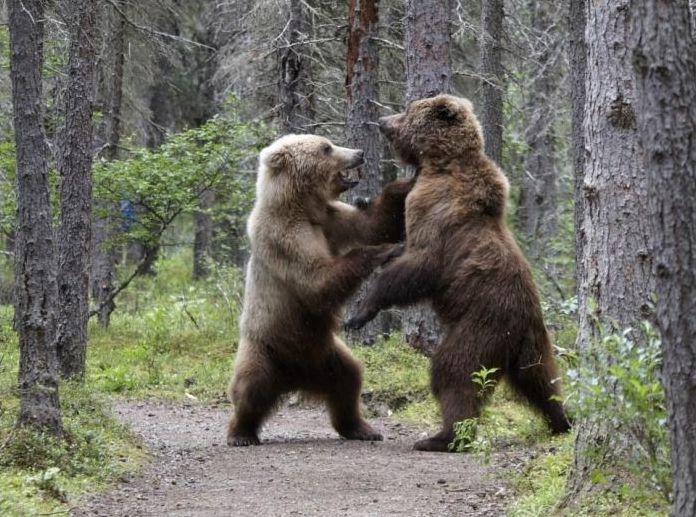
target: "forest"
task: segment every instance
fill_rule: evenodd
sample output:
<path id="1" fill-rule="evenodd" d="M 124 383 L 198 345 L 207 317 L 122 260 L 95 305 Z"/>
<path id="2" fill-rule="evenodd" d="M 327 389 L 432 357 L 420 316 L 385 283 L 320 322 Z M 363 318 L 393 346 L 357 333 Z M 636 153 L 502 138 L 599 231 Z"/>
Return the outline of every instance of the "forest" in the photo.
<path id="1" fill-rule="evenodd" d="M 346 0 L 5 0 L 0 23 L 0 515 L 274 515 L 325 515 L 696 516 L 696 0 Z M 414 238 L 409 203 L 424 180 L 422 162 L 410 163 L 385 130 L 385 117 L 414 112 L 439 93 L 469 100 L 481 127 L 484 162 L 503 172 L 510 186 L 497 228 L 509 227 L 530 266 L 552 354 L 519 370 L 550 362 L 552 396 L 531 405 L 519 394 L 518 375 L 489 364 L 438 379 L 437 359 L 449 353 L 449 328 L 427 300 L 389 307 L 364 326 L 351 324 Z M 249 301 L 261 291 L 256 268 L 258 231 L 277 231 L 254 215 L 269 192 L 266 176 L 272 143 L 290 134 L 361 151 L 360 182 L 331 204 L 361 215 L 377 208 L 392 185 L 415 185 L 406 198 L 405 246 L 396 245 L 340 302 L 317 296 L 318 311 L 329 311 L 328 336 L 356 364 L 359 411 L 380 434 L 342 432 L 332 405 L 294 391 L 267 403 L 277 408 L 264 424 L 258 447 L 231 447 L 259 442 L 254 431 L 224 442 L 243 412 L 258 412 L 264 394 L 254 393 L 251 408 L 242 405 L 231 377 L 250 352 L 239 353 L 256 319 L 266 321 L 282 300 Z M 497 319 L 484 309 L 456 346 L 462 355 L 489 345 L 466 337 L 517 318 L 514 310 Z M 451 419 L 445 454 L 415 448 Z M 453 420 L 445 412 L 468 396 L 477 410 Z M 544 408 L 558 406 L 571 431 L 558 433 Z M 279 339 L 291 339 L 295 328 L 288 310 L 278 317 Z M 508 308 L 516 290 L 503 283 L 490 286 Z M 459 289 L 457 304 L 486 298 L 488 291 Z M 331 248 L 331 260 L 347 262 L 362 251 Z M 294 358 L 309 363 L 316 351 L 300 342 Z M 467 388 L 445 404 L 442 393 L 458 381 Z M 309 337 L 325 332 L 322 320 L 309 316 Z M 289 252 L 310 253 L 316 244 L 307 241 Z M 460 203 L 452 191 L 443 212 Z M 307 275 L 318 274 L 309 262 L 300 264 Z M 390 288 L 420 282 L 415 275 Z M 291 367 L 279 359 L 278 377 Z M 339 377 L 331 361 L 325 375 Z"/>

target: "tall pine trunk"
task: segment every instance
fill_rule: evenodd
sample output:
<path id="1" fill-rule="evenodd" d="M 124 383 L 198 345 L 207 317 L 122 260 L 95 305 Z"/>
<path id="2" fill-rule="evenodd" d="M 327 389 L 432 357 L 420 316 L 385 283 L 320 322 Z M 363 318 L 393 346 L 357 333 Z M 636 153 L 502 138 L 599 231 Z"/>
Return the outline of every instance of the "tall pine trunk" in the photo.
<path id="1" fill-rule="evenodd" d="M 105 115 L 101 131 L 104 142 L 103 156 L 108 161 L 115 160 L 118 156 L 121 133 L 121 115 L 124 67 L 125 62 L 126 22 L 125 18 L 111 6 L 106 6 L 108 14 L 106 24 L 108 28 L 106 63 L 103 72 L 103 82 L 102 88 Z M 108 327 L 111 314 L 116 307 L 111 295 L 115 287 L 114 283 L 116 274 L 117 251 L 114 247 L 114 239 L 117 233 L 117 221 L 114 215 L 117 211 L 117 206 L 107 201 L 95 199 L 96 208 L 92 234 L 91 290 L 97 313 L 98 322 L 103 327 Z M 127 9 L 125 5 L 120 5 L 121 10 Z"/>
<path id="2" fill-rule="evenodd" d="M 406 102 L 450 91 L 451 70 L 450 51 L 450 31 L 449 22 L 451 13 L 449 0 L 407 0 L 404 27 L 406 58 Z M 428 303 L 420 303 L 403 311 L 402 330 L 405 338 L 410 345 L 429 354 L 433 352 L 442 335 L 440 324 Z"/>
<path id="3" fill-rule="evenodd" d="M 502 155 L 503 125 L 503 87 L 502 46 L 504 10 L 504 0 L 483 0 L 482 5 L 481 23 L 482 27 L 480 45 L 481 62 L 480 71 L 482 77 L 481 90 L 481 121 L 484 138 L 486 154 L 497 163 L 501 163 Z"/>
<path id="4" fill-rule="evenodd" d="M 43 125 L 42 93 L 43 29 L 43 0 L 8 0 L 11 55 L 11 79 L 17 161 L 17 229 L 15 245 L 15 325 L 18 333 L 20 356 L 18 389 L 20 395 L 19 426 L 27 426 L 59 436 L 62 432 L 58 387 L 58 368 L 55 344 L 55 308 L 57 297 L 52 226 L 49 193 L 47 156 L 48 150 Z"/>
<path id="5" fill-rule="evenodd" d="M 192 276 L 194 280 L 206 278 L 210 272 L 210 262 L 212 250 L 213 236 L 213 220 L 211 216 L 207 211 L 213 207 L 215 200 L 215 192 L 211 190 L 206 190 L 199 195 L 199 209 L 193 212 L 194 226 L 193 267 Z"/>
<path id="6" fill-rule="evenodd" d="M 576 290 L 582 275 L 582 259 L 585 239 L 582 227 L 582 219 L 584 211 L 584 197 L 583 193 L 585 148 L 583 125 L 585 101 L 586 60 L 587 56 L 585 40 L 586 12 L 585 0 L 570 0 L 568 13 L 569 41 L 568 55 L 571 104 L 571 152 L 574 182 L 574 209 L 576 284 Z"/>
<path id="7" fill-rule="evenodd" d="M 630 38 L 630 0 L 601 0 L 587 5 L 587 61 L 586 98 L 584 114 L 584 139 L 588 152 L 584 166 L 584 180 L 581 186 L 584 204 L 580 230 L 584 236 L 579 294 L 579 327 L 576 347 L 581 357 L 587 356 L 603 330 L 619 332 L 650 316 L 649 296 L 655 290 L 651 267 L 652 260 L 648 222 L 645 207 L 648 203 L 647 184 L 637 140 L 633 73 L 629 48 Z M 595 419 L 584 419 L 578 423 L 573 462 L 568 481 L 569 501 L 591 486 L 591 473 L 620 457 L 630 445 L 626 430 Z M 598 379 L 605 384 L 609 379 Z"/>
<path id="8" fill-rule="evenodd" d="M 382 155 L 382 144 L 377 123 L 379 116 L 378 102 L 379 98 L 379 86 L 378 82 L 379 60 L 378 49 L 373 39 L 377 36 L 378 14 L 378 0 L 349 0 L 346 69 L 346 144 L 350 147 L 362 149 L 366 155 L 362 178 L 358 186 L 349 191 L 347 197 L 350 202 L 354 202 L 357 198 L 371 198 L 379 194 L 381 182 L 380 163 Z M 384 312 L 360 330 L 348 332 L 350 340 L 365 343 L 372 343 L 379 336 L 389 332 L 390 312 Z M 348 305 L 348 313 L 352 313 L 364 298 L 371 282 L 364 283 Z"/>
<path id="9" fill-rule="evenodd" d="M 637 76 L 636 93 L 639 130 L 647 176 L 648 212 L 651 216 L 657 296 L 657 319 L 661 332 L 663 356 L 662 381 L 666 393 L 673 467 L 673 497 L 672 516 L 696 516 L 696 363 L 696 140 L 694 136 L 696 125 L 696 41 L 690 36 L 689 13 L 685 3 L 647 0 L 636 4 L 631 15 L 634 38 L 633 60 Z"/>
<path id="10" fill-rule="evenodd" d="M 65 123 L 60 135 L 61 156 L 59 160 L 61 209 L 61 224 L 59 232 L 58 289 L 60 310 L 58 320 L 57 347 L 61 373 L 64 378 L 83 378 L 85 371 L 87 340 L 87 326 L 89 311 L 89 265 L 91 234 L 92 148 L 92 101 L 96 56 L 95 40 L 96 32 L 96 3 L 90 0 L 70 0 L 65 4 L 70 34 L 67 87 L 65 97 Z"/>
<path id="11" fill-rule="evenodd" d="M 554 125 L 557 115 L 550 107 L 558 90 L 559 71 L 554 46 L 548 43 L 549 38 L 554 36 L 554 25 L 550 11 L 553 6 L 543 0 L 533 0 L 530 4 L 533 32 L 538 41 L 538 49 L 532 57 L 530 68 L 532 79 L 528 95 L 528 102 L 526 107 L 527 121 L 525 132 L 525 141 L 527 145 L 519 206 L 519 224 L 522 230 L 530 239 L 529 249 L 534 257 L 546 256 L 547 244 L 556 232 L 558 195 L 557 167 L 555 157 L 555 136 Z"/>
<path id="12" fill-rule="evenodd" d="M 280 74 L 279 97 L 281 132 L 286 133 L 307 133 L 307 125 L 313 122 L 314 114 L 313 86 L 311 76 L 311 59 L 309 55 L 310 45 L 302 43 L 311 40 L 312 30 L 312 21 L 304 0 L 290 0 L 290 18 L 285 32 L 286 36 L 279 51 L 280 67 Z"/>

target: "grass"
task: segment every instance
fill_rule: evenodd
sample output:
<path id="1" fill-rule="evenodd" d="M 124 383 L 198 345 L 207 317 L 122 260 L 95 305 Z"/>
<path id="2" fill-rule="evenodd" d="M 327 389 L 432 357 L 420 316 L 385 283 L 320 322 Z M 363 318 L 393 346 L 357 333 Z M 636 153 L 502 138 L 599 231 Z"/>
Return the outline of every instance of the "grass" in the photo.
<path id="1" fill-rule="evenodd" d="M 185 257 L 177 257 L 171 260 L 160 261 L 159 267 L 164 270 L 154 278 L 141 278 L 137 284 L 120 303 L 123 307 L 115 312 L 109 329 L 91 326 L 87 382 L 100 392 L 133 397 L 157 397 L 174 400 L 193 397 L 205 402 L 213 402 L 226 398 L 226 390 L 238 341 L 238 323 L 241 291 L 241 280 L 238 270 L 231 268 L 217 268 L 211 280 L 192 284 Z"/>

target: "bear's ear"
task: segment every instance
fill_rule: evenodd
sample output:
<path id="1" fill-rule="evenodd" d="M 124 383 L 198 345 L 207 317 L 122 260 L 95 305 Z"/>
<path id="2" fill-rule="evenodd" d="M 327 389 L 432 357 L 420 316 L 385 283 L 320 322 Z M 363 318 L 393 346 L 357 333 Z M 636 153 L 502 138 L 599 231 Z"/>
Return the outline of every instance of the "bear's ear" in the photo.
<path id="1" fill-rule="evenodd" d="M 290 168 L 292 161 L 292 155 L 286 148 L 280 148 L 266 153 L 262 158 L 263 161 L 270 170 L 274 172 L 278 172 Z"/>
<path id="2" fill-rule="evenodd" d="M 445 121 L 451 121 L 455 119 L 457 115 L 456 111 L 448 104 L 439 104 L 434 107 L 434 111 L 436 118 Z"/>

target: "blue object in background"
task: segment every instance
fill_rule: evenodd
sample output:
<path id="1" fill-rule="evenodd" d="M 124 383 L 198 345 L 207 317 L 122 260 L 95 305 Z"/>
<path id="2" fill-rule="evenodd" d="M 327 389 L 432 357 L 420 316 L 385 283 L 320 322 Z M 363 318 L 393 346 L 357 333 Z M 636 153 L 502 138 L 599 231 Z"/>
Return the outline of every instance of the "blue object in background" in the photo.
<path id="1" fill-rule="evenodd" d="M 122 221 L 122 230 L 125 231 L 129 230 L 132 225 L 137 221 L 137 216 L 135 208 L 133 204 L 128 200 L 120 200 L 120 210 Z"/>

